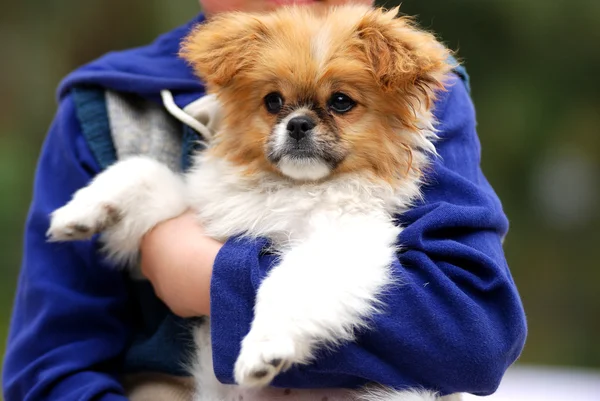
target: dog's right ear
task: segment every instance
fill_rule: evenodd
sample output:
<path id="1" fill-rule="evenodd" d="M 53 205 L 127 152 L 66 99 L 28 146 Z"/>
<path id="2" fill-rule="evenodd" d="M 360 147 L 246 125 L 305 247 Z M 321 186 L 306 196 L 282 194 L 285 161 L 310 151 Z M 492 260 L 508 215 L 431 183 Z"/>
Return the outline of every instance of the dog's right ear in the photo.
<path id="1" fill-rule="evenodd" d="M 192 31 L 183 41 L 179 55 L 193 67 L 195 72 L 209 87 L 218 88 L 226 86 L 231 83 L 234 77 L 239 73 L 250 66 L 255 58 L 259 47 L 267 38 L 267 28 L 257 15 L 238 12 L 232 12 L 219 15 L 195 27 Z"/>

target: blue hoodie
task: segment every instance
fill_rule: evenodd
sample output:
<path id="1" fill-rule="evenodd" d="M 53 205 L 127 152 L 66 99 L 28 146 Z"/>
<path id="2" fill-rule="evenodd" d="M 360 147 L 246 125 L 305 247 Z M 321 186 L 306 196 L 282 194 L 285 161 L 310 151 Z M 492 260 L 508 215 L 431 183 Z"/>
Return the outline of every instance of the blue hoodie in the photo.
<path id="1" fill-rule="evenodd" d="M 405 285 L 386 295 L 386 313 L 373 317 L 372 329 L 361 333 L 357 341 L 320 356 L 312 365 L 294 368 L 276 378 L 275 386 L 298 388 L 323 387 L 357 387 L 372 381 L 395 387 L 425 387 L 442 393 L 469 392 L 480 395 L 493 393 L 507 368 L 520 355 L 526 336 L 526 324 L 521 302 L 502 251 L 502 239 L 507 230 L 507 221 L 497 197 L 480 170 L 480 147 L 475 128 L 475 113 L 465 83 L 457 78 L 450 90 L 437 101 L 435 113 L 440 122 L 439 158 L 435 162 L 422 203 L 398 218 L 405 227 L 399 240 L 403 247 L 393 267 Z M 168 88 L 181 108 L 203 95 L 203 87 L 177 54 L 180 41 L 192 25 L 202 20 L 201 16 L 190 23 L 164 35 L 147 47 L 108 54 L 71 74 L 62 83 L 59 90 L 60 107 L 42 148 L 34 186 L 34 195 L 26 225 L 24 253 L 3 374 L 5 401 L 36 400 L 126 400 L 118 378 L 131 363 L 131 350 L 141 333 L 136 321 L 144 314 L 133 306 L 131 284 L 121 272 L 106 265 L 98 255 L 97 240 L 59 244 L 45 241 L 50 212 L 66 203 L 74 192 L 85 185 L 101 170 L 82 133 L 76 114 L 72 88 L 83 85 L 94 85 L 159 101 L 159 91 Z M 243 337 L 249 331 L 257 287 L 275 261 L 265 250 L 266 241 L 227 241 L 216 258 L 211 286 L 211 315 L 215 373 L 223 383 L 233 383 L 232 370 Z M 161 370 L 164 355 L 159 352 L 137 360 L 139 370 Z M 162 333 L 173 343 L 187 341 L 174 334 Z M 144 305 L 144 310 L 166 308 L 157 301 L 154 305 Z M 168 345 L 155 343 L 156 351 Z"/>

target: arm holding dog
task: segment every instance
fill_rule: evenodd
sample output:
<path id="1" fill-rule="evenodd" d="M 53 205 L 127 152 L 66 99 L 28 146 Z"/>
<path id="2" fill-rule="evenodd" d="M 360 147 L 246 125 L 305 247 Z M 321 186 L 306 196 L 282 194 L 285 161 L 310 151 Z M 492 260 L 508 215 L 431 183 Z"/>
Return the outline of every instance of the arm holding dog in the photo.
<path id="1" fill-rule="evenodd" d="M 185 318 L 210 315 L 210 285 L 213 266 L 216 256 L 223 244 L 207 236 L 194 213 L 189 212 L 173 219 L 160 223 L 144 236 L 140 249 L 142 273 L 152 282 L 156 295 L 176 314 Z"/>

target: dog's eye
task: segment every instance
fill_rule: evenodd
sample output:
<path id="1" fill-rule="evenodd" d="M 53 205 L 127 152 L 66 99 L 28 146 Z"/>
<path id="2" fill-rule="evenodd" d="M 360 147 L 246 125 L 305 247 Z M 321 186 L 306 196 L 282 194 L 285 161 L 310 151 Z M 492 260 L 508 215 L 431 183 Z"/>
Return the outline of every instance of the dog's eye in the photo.
<path id="1" fill-rule="evenodd" d="M 272 114 L 276 114 L 280 112 L 284 104 L 283 98 L 280 94 L 276 92 L 272 92 L 265 96 L 264 101 L 268 112 Z"/>
<path id="2" fill-rule="evenodd" d="M 332 95 L 328 103 L 330 109 L 337 113 L 342 114 L 347 112 L 351 110 L 356 105 L 355 101 L 345 94 L 340 92 L 337 92 Z"/>

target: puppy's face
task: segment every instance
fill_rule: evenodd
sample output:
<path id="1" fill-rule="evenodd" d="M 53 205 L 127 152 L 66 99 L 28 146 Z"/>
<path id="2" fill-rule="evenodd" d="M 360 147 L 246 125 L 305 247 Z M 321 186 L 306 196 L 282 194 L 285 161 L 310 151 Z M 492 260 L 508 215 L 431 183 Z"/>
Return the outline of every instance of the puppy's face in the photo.
<path id="1" fill-rule="evenodd" d="M 210 151 L 217 155 L 245 168 L 248 173 L 265 172 L 280 174 L 299 181 L 313 181 L 348 172 L 369 172 L 387 181 L 398 181 L 413 167 L 413 153 L 425 139 L 420 130 L 431 123 L 430 109 L 436 90 L 442 87 L 444 78 L 451 67 L 446 62 L 449 53 L 430 34 L 419 31 L 405 19 L 395 19 L 397 10 L 386 12 L 361 6 L 345 6 L 322 13 L 306 7 L 285 8 L 271 14 L 254 14 L 232 13 L 219 16 L 196 29 L 184 42 L 182 54 L 208 86 L 209 90 L 217 93 L 223 105 L 225 114 L 223 125 Z"/>
<path id="2" fill-rule="evenodd" d="M 332 91 L 314 88 L 303 93 L 297 91 L 292 87 L 286 88 L 283 82 L 275 83 L 273 90 L 264 97 L 264 107 L 271 116 L 265 116 L 266 122 L 272 127 L 267 140 L 265 150 L 267 160 L 286 176 L 300 180 L 317 180 L 327 176 L 345 159 L 348 153 L 347 145 L 342 139 L 340 124 L 344 114 L 348 114 L 356 105 L 356 101 L 342 91 L 327 93 Z"/>

